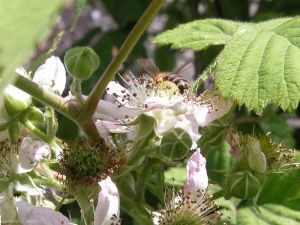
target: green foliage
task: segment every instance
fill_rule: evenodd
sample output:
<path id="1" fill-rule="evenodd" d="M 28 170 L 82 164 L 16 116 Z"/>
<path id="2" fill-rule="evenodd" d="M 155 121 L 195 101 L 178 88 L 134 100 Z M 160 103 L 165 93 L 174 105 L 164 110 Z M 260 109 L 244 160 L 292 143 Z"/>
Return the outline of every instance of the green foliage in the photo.
<path id="1" fill-rule="evenodd" d="M 296 108 L 300 99 L 300 80 L 297 75 L 300 71 L 298 60 L 300 56 L 299 31 L 300 17 L 277 19 L 256 24 L 250 23 L 238 23 L 231 21 L 211 19 L 196 21 L 182 25 L 173 30 L 162 33 L 154 41 L 161 45 L 171 44 L 171 47 L 178 49 L 191 48 L 198 51 L 214 45 L 226 45 L 218 57 L 215 69 L 216 75 L 216 84 L 224 98 L 233 97 L 239 105 L 245 105 L 248 109 L 260 114 L 268 103 L 272 102 L 284 110 L 292 110 Z"/>
<path id="2" fill-rule="evenodd" d="M 237 22 L 228 21 L 219 19 L 206 19 L 204 20 L 194 21 L 180 26 L 172 30 L 164 32 L 155 38 L 154 43 L 161 45 L 166 45 L 171 44 L 171 47 L 175 49 L 183 49 L 190 48 L 197 51 L 205 49 L 212 45 L 223 45 L 227 43 L 231 38 L 241 24 Z"/>
<path id="3" fill-rule="evenodd" d="M 215 145 L 209 145 L 207 151 L 206 160 L 207 158 L 207 165 L 208 175 L 210 179 L 211 179 L 218 184 L 223 185 L 227 177 L 226 176 L 226 172 L 230 169 L 233 164 L 234 159 L 230 153 L 230 147 L 227 143 L 227 142 L 223 140 L 219 144 Z"/>
<path id="4" fill-rule="evenodd" d="M 293 128 L 289 127 L 285 119 L 282 117 L 273 113 L 271 114 L 267 114 L 259 124 L 261 128 L 264 132 L 265 134 L 270 133 L 269 136 L 276 144 L 283 143 L 288 147 L 290 148 L 294 147 L 295 142 L 293 138 Z"/>
<path id="5" fill-rule="evenodd" d="M 37 0 L 26 1 L 13 0 L 9 1 L 2 1 L 0 9 L 1 20 L 0 21 L 0 76 L 1 80 L 0 85 L 0 93 L 2 93 L 3 88 L 14 80 L 15 76 L 14 69 L 23 64 L 32 55 L 37 43 L 43 39 L 50 31 L 48 28 L 52 25 L 55 20 L 60 8 L 62 8 L 66 2 L 66 0 L 49 0 L 41 2 Z"/>
<path id="6" fill-rule="evenodd" d="M 266 224 L 279 225 L 285 225 L 287 224 L 292 225 L 296 225 L 300 223 L 300 215 L 299 211 L 294 210 L 287 207 L 282 206 L 275 204 L 266 204 L 259 207 L 260 212 L 256 209 L 253 207 L 246 207 L 239 210 L 237 216 L 237 224 L 250 225 L 262 224 L 262 225 Z"/>
<path id="7" fill-rule="evenodd" d="M 186 169 L 184 165 L 178 165 L 177 167 L 173 167 L 166 170 L 164 174 L 165 178 L 165 183 L 170 185 L 174 185 L 183 186 L 184 183 L 186 178 Z"/>

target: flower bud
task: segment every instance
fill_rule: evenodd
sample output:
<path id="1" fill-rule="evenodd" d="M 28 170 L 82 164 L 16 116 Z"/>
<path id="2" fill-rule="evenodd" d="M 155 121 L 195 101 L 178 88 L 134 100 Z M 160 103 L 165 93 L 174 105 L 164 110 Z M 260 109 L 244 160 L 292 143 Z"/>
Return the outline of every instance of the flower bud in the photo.
<path id="1" fill-rule="evenodd" d="M 170 131 L 163 136 L 162 138 L 160 147 L 162 154 L 172 159 L 180 159 L 184 157 L 189 152 L 190 148 L 192 145 L 192 141 L 188 133 L 184 131 L 185 130 L 179 128 L 175 128 Z"/>
<path id="2" fill-rule="evenodd" d="M 207 188 L 208 184 L 208 178 L 206 168 L 206 159 L 201 155 L 200 150 L 201 149 L 197 149 L 189 159 L 187 163 L 187 176 L 186 181 L 184 187 L 184 193 L 186 194 L 190 193 L 192 195 L 197 195 L 199 191 L 200 192 L 204 192 Z"/>
<path id="3" fill-rule="evenodd" d="M 12 117 L 21 112 L 27 109 L 31 99 L 30 95 L 29 95 L 17 88 L 12 85 L 10 85 L 5 89 L 4 94 L 4 105 L 8 115 L 11 117 Z"/>
<path id="4" fill-rule="evenodd" d="M 248 171 L 240 171 L 242 172 L 238 172 L 231 175 L 228 180 L 226 193 L 225 198 L 229 198 L 232 196 L 242 199 L 246 199 L 253 198 L 257 195 L 261 187 L 259 179 Z"/>
<path id="5" fill-rule="evenodd" d="M 45 118 L 43 112 L 39 109 L 35 107 L 30 107 L 26 113 L 23 118 L 23 120 L 28 120 L 37 128 L 43 131 L 45 130 L 45 126 L 46 126 L 45 122 Z"/>
<path id="6" fill-rule="evenodd" d="M 98 56 L 94 51 L 94 50 L 88 47 L 78 47 L 70 49 L 66 53 L 64 59 L 64 63 L 66 68 L 68 72 L 72 77 L 77 79 L 80 80 L 84 80 L 89 79 L 99 66 L 100 64 L 100 60 Z"/>

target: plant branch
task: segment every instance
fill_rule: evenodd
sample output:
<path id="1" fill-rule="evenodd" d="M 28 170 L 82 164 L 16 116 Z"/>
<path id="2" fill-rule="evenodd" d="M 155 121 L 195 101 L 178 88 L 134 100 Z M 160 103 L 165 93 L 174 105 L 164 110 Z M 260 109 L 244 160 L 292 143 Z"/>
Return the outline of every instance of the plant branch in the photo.
<path id="1" fill-rule="evenodd" d="M 32 96 L 36 99 L 43 103 L 44 103 L 52 107 L 69 118 L 73 119 L 74 113 L 71 114 L 72 111 L 69 108 L 67 103 L 65 99 L 60 96 L 57 95 L 51 91 L 44 88 L 40 85 L 22 76 L 18 76 L 14 85 L 25 92 Z"/>
<path id="2" fill-rule="evenodd" d="M 89 138 L 99 140 L 99 135 L 96 127 L 92 120 L 92 118 L 83 120 L 79 120 L 80 108 L 76 101 L 70 100 L 66 100 L 60 96 L 57 95 L 51 91 L 44 88 L 40 85 L 22 76 L 18 76 L 16 81 L 14 85 L 25 92 L 29 94 L 39 101 L 48 105 L 52 107 L 56 110 L 72 120 L 82 129 Z"/>
<path id="3" fill-rule="evenodd" d="M 86 105 L 80 117 L 84 120 L 84 119 L 91 118 L 95 111 L 99 101 L 102 96 L 103 95 L 108 84 L 114 77 L 117 72 L 130 53 L 153 18 L 157 13 L 161 6 L 164 0 L 153 0 L 142 16 L 137 23 L 121 47 L 118 53 L 111 63 L 104 72 L 89 96 L 87 100 Z"/>

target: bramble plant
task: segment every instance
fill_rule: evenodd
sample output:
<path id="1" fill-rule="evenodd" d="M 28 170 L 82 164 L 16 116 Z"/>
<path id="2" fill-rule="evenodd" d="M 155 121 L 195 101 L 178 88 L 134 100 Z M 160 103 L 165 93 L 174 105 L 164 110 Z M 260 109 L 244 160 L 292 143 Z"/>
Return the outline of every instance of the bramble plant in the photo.
<path id="1" fill-rule="evenodd" d="M 177 50 L 193 49 L 194 53 L 216 47 L 219 51 L 206 68 L 186 90 L 179 89 L 179 84 L 168 78 L 169 74 L 159 81 L 144 73 L 140 76 L 130 71 L 119 73 L 121 67 L 163 4 L 163 0 L 153 0 L 149 5 L 90 92 L 81 91 L 85 81 L 92 80 L 102 62 L 101 51 L 97 52 L 89 47 L 77 46 L 66 51 L 63 60 L 54 54 L 60 39 L 26 70 L 20 65 L 27 61 L 34 44 L 45 35 L 40 33 L 31 34 L 22 42 L 5 21 L 0 26 L 13 40 L 7 41 L 0 35 L 1 72 L 0 145 L 0 224 L 52 224 L 109 225 L 116 224 L 195 225 L 214 224 L 300 224 L 299 171 L 298 166 L 299 154 L 285 138 L 290 131 L 284 119 L 276 114 L 277 108 L 284 112 L 292 113 L 297 108 L 300 98 L 300 17 L 287 17 L 256 23 L 217 19 L 196 20 L 162 32 L 153 39 L 158 46 L 165 45 Z M 25 5 L 20 1 L 15 0 L 4 3 L 0 10 L 5 17 L 12 18 L 10 10 L 23 8 L 12 24 L 26 28 L 33 23 L 37 30 L 51 24 L 51 19 L 45 15 L 56 15 L 67 1 L 49 1 L 42 7 L 37 0 Z M 59 118 L 61 114 L 75 123 L 81 131 L 81 135 L 71 139 L 59 137 L 58 132 L 69 133 L 73 128 L 63 125 Z M 20 48 L 18 57 L 14 57 L 15 48 Z M 71 77 L 71 85 L 67 81 L 67 74 Z M 65 214 L 64 208 L 68 208 L 70 215 Z M 244 127 L 248 122 L 256 125 Z M 39 12 L 31 17 L 32 10 Z M 14 49 L 9 43 L 17 43 Z M 30 18 L 19 23 L 22 18 Z M 79 1 L 78 6 L 86 2 Z"/>

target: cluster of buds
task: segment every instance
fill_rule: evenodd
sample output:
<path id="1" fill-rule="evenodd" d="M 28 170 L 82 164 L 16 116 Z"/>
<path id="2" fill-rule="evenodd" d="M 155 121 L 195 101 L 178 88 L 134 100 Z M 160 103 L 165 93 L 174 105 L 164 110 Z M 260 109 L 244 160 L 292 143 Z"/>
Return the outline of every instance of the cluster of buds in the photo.
<path id="1" fill-rule="evenodd" d="M 293 160 L 294 150 L 286 148 L 283 143 L 277 145 L 270 139 L 268 137 L 251 135 L 239 133 L 231 133 L 226 137 L 231 147 L 231 155 L 237 160 L 235 168 L 230 173 L 227 180 L 225 197 L 229 198 L 232 196 L 244 199 L 253 198 L 257 196 L 262 188 L 268 174 L 271 173 L 280 171 L 285 168 L 289 167 L 293 165 Z"/>

